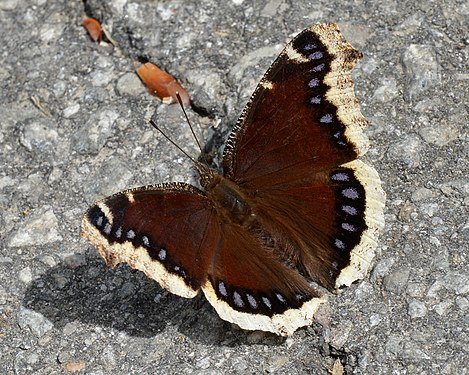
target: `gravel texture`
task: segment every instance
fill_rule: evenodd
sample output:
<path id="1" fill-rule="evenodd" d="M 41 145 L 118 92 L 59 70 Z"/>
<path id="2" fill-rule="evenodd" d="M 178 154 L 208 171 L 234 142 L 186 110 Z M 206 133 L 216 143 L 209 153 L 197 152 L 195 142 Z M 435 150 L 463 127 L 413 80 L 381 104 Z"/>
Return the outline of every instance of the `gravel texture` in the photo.
<path id="1" fill-rule="evenodd" d="M 353 374 L 468 374 L 469 279 L 468 264 L 469 220 L 469 151 L 468 140 L 469 66 L 468 1 L 304 1 L 272 0 L 265 2 L 201 0 L 129 1 L 0 0 L 0 146 L 0 374 L 261 374 L 327 374 L 331 372 Z M 211 306 L 202 299 L 186 300 L 166 293 L 155 283 L 124 265 L 111 270 L 79 236 L 79 224 L 86 207 L 96 199 L 125 188 L 164 181 L 193 181 L 192 164 L 145 122 L 151 116 L 194 156 L 198 153 L 178 107 L 162 105 L 143 87 L 133 70 L 138 61 L 149 59 L 176 76 L 192 95 L 196 108 L 187 112 L 201 139 L 206 140 L 215 157 L 260 77 L 288 39 L 312 23 L 338 21 L 347 39 L 366 55 L 354 72 L 357 94 L 372 125 L 366 130 L 372 144 L 366 159 L 378 169 L 387 193 L 386 226 L 378 248 L 380 253 L 368 278 L 333 297 L 318 317 L 318 322 L 287 339 L 260 332 L 245 332 L 219 319 Z M 80 23 L 86 15 L 100 18 L 118 45 L 92 42 Z"/>

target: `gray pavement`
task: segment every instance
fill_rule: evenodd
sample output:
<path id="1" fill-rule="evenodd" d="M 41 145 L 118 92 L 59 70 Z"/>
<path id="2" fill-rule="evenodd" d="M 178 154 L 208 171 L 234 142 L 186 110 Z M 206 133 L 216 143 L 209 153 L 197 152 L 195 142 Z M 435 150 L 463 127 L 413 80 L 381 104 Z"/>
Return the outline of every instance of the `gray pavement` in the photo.
<path id="1" fill-rule="evenodd" d="M 231 1 L 88 1 L 0 0 L 0 374 L 261 374 L 327 374 L 339 359 L 346 374 L 468 374 L 469 277 L 468 266 L 469 220 L 469 148 L 467 143 L 469 116 L 469 6 L 466 1 L 331 1 L 303 2 L 272 0 L 267 2 Z M 246 332 L 221 320 L 205 300 L 186 300 L 166 293 L 155 283 L 124 265 L 109 270 L 93 248 L 79 237 L 81 214 L 96 199 L 125 188 L 167 181 L 192 181 L 195 174 L 188 161 L 145 123 L 151 115 L 194 155 L 198 153 L 178 107 L 162 105 L 142 86 L 133 70 L 138 59 L 148 58 L 178 78 L 192 96 L 198 109 L 188 113 L 200 137 L 209 143 L 216 162 L 225 139 L 256 84 L 287 40 L 310 24 L 328 21 L 338 22 L 348 41 L 366 55 L 354 72 L 357 96 L 371 124 L 366 131 L 372 145 L 365 159 L 377 168 L 387 193 L 386 226 L 380 240 L 376 262 L 368 278 L 332 297 L 314 325 L 300 330 L 287 339 L 260 332 Z M 80 24 L 86 14 L 101 18 L 119 46 L 92 43 Z"/>

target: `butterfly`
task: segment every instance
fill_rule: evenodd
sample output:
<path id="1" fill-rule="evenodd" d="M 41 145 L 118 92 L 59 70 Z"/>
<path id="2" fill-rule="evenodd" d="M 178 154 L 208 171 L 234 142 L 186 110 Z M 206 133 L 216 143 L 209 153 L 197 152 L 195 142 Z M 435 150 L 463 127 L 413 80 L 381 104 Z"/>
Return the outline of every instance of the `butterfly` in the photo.
<path id="1" fill-rule="evenodd" d="M 362 55 L 345 41 L 337 25 L 329 23 L 315 25 L 301 32 L 284 49 L 263 77 L 226 142 L 223 158 L 223 174 L 197 161 L 195 167 L 200 176 L 201 189 L 188 184 L 172 182 L 140 187 L 120 192 L 97 202 L 84 215 L 81 225 L 81 235 L 94 245 L 111 267 L 124 262 L 155 280 L 168 291 L 182 297 L 191 298 L 202 292 L 221 318 L 248 330 L 261 330 L 289 336 L 300 327 L 310 325 L 319 306 L 325 302 L 329 293 L 365 277 L 373 258 L 378 234 L 384 224 L 383 215 L 385 196 L 376 170 L 357 158 L 367 151 L 368 142 L 361 129 L 368 123 L 361 113 L 350 74 Z"/>

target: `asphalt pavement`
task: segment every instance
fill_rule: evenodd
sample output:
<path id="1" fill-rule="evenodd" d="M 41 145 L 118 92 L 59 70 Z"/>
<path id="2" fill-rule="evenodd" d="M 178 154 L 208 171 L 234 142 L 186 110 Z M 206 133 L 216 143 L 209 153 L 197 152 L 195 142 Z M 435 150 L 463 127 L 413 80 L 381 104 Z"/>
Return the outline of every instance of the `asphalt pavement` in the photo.
<path id="1" fill-rule="evenodd" d="M 301 1 L 271 0 L 266 2 L 232 1 L 88 1 L 0 0 L 0 374 L 9 374 L 317 374 L 469 374 L 469 274 L 468 270 L 469 234 L 469 131 L 469 6 L 466 1 Z M 387 195 L 385 214 L 386 226 L 380 238 L 375 264 L 367 278 L 331 297 L 314 324 L 285 339 L 264 332 L 248 332 L 221 320 L 205 299 L 187 300 L 167 293 L 154 282 L 124 264 L 110 270 L 93 247 L 80 238 L 79 227 L 83 213 L 94 200 L 126 188 L 169 181 L 194 181 L 195 175 L 191 162 L 146 123 L 151 116 L 194 156 L 198 151 L 178 106 L 161 104 L 141 83 L 134 69 L 141 61 L 151 60 L 177 78 L 190 94 L 195 105 L 187 114 L 217 164 L 226 138 L 260 78 L 289 39 L 308 26 L 321 22 L 338 22 L 347 40 L 365 55 L 353 73 L 357 97 L 370 124 L 366 130 L 371 146 L 364 159 L 377 169 Z M 87 15 L 99 18 L 115 44 L 93 42 L 80 24 Z"/>

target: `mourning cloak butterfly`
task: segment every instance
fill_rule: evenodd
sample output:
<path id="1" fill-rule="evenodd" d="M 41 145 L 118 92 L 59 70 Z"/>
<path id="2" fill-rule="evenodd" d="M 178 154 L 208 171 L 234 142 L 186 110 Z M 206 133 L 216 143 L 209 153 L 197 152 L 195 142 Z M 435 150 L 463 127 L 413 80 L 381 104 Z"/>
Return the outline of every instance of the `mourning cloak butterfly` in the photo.
<path id="1" fill-rule="evenodd" d="M 351 78 L 351 71 L 362 55 L 344 40 L 336 24 L 319 24 L 304 30 L 287 45 L 263 77 L 227 141 L 223 161 L 224 174 L 220 174 L 203 163 L 196 164 L 203 190 L 184 183 L 169 183 L 141 187 L 118 193 L 98 202 L 89 209 L 82 220 L 81 234 L 95 246 L 110 266 L 125 262 L 144 273 L 172 293 L 187 298 L 194 297 L 201 289 L 220 317 L 245 329 L 270 331 L 282 335 L 292 334 L 298 328 L 310 324 L 317 309 L 326 300 L 324 288 L 333 291 L 364 277 L 374 256 L 378 231 L 383 225 L 384 194 L 378 174 L 374 169 L 356 158 L 366 153 L 367 141 L 361 130 L 368 123 L 360 111 Z"/>

